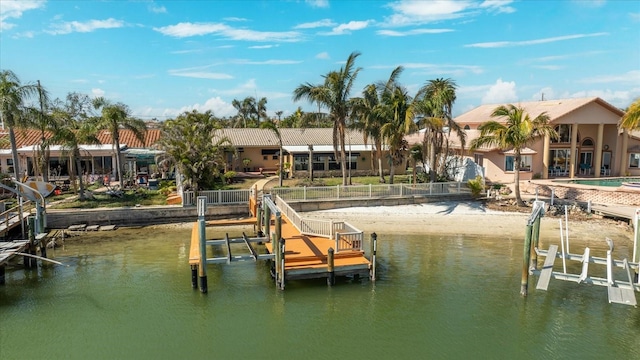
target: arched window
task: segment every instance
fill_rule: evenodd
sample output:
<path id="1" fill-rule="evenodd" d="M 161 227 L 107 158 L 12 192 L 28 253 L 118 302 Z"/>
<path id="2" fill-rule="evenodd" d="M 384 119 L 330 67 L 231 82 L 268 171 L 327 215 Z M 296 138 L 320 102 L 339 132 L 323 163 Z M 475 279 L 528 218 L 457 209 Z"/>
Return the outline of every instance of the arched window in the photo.
<path id="1" fill-rule="evenodd" d="M 470 126 L 469 125 L 465 125 L 464 128 L 464 130 L 470 130 Z"/>
<path id="2" fill-rule="evenodd" d="M 582 142 L 582 147 L 593 147 L 594 145 L 594 141 L 590 138 L 585 138 Z"/>

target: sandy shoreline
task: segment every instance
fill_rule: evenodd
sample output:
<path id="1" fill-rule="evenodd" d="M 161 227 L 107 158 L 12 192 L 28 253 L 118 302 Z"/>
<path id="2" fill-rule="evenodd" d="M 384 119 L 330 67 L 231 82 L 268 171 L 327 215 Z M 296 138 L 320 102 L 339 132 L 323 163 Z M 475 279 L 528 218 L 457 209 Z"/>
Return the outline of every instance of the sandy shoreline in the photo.
<path id="1" fill-rule="evenodd" d="M 530 214 L 525 213 L 505 212 L 486 209 L 480 202 L 443 202 L 398 206 L 358 207 L 328 210 L 305 213 L 304 217 L 339 221 L 344 220 L 366 232 L 413 234 L 459 234 L 483 236 L 496 236 L 512 238 L 524 238 L 525 228 Z M 592 219 L 581 221 L 569 221 L 569 231 L 571 238 L 587 242 L 603 242 L 606 237 L 619 241 L 632 242 L 633 233 L 628 226 L 611 220 Z M 559 222 L 557 217 L 543 217 L 541 225 L 541 239 L 550 239 L 559 241 Z"/>

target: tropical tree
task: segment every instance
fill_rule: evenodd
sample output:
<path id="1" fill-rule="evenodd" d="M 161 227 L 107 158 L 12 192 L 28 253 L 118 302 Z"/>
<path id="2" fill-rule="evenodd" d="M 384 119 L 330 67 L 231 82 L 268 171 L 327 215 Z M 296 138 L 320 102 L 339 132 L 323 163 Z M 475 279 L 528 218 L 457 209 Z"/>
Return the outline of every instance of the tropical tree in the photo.
<path id="1" fill-rule="evenodd" d="M 449 137 L 452 131 L 457 135 L 463 148 L 466 144 L 466 134 L 457 123 L 453 120 L 452 113 L 452 106 L 456 99 L 455 90 L 457 86 L 455 82 L 451 79 L 447 79 L 437 78 L 438 79 L 428 81 L 417 93 L 415 100 L 410 109 L 410 113 L 425 130 L 423 142 L 423 153 L 429 158 L 430 178 L 432 182 L 436 181 L 439 173 L 443 173 L 445 170 L 446 158 L 449 154 Z"/>
<path id="2" fill-rule="evenodd" d="M 261 123 L 260 128 L 268 129 L 272 131 L 276 136 L 278 140 L 279 146 L 279 157 L 278 155 L 279 163 L 278 173 L 279 175 L 279 187 L 283 187 L 283 155 L 284 157 L 283 148 L 283 144 L 281 134 L 277 126 L 273 122 L 269 121 L 264 121 L 266 122 Z"/>
<path id="3" fill-rule="evenodd" d="M 142 120 L 134 118 L 130 115 L 130 111 L 127 105 L 120 103 L 114 104 L 102 97 L 95 98 L 93 102 L 95 110 L 100 109 L 101 113 L 100 117 L 94 118 L 92 125 L 98 130 L 108 130 L 112 139 L 112 144 L 115 149 L 116 155 L 116 159 L 117 173 L 121 188 L 124 188 L 124 165 L 122 162 L 122 157 L 120 147 L 120 129 L 129 129 L 139 141 L 144 142 L 144 138 L 146 131 L 146 124 Z"/>
<path id="4" fill-rule="evenodd" d="M 351 112 L 351 108 L 352 104 L 349 100 L 350 93 L 356 78 L 361 68 L 355 68 L 355 60 L 361 54 L 358 52 L 353 52 L 349 56 L 344 66 L 337 71 L 332 71 L 323 76 L 325 80 L 323 84 L 315 85 L 308 83 L 299 85 L 294 91 L 293 101 L 297 101 L 305 99 L 312 103 L 316 103 L 325 107 L 329 110 L 329 115 L 333 123 L 333 142 L 334 152 L 341 165 L 343 181 L 343 186 L 347 186 L 347 176 L 345 144 L 345 139 L 346 121 Z"/>
<path id="5" fill-rule="evenodd" d="M 491 118 L 502 118 L 503 122 L 493 120 L 482 123 L 478 128 L 481 132 L 479 137 L 475 139 L 471 142 L 471 149 L 474 150 L 483 146 L 496 146 L 503 151 L 512 149 L 514 153 L 514 171 L 515 193 L 516 199 L 518 206 L 525 206 L 520 193 L 519 182 L 522 150 L 539 138 L 548 135 L 555 140 L 559 136 L 549 123 L 549 116 L 544 112 L 532 119 L 528 113 L 521 107 L 510 104 L 497 107 L 491 114 Z"/>
<path id="6" fill-rule="evenodd" d="M 373 140 L 371 167 L 375 169 L 374 162 L 377 162 L 377 169 L 380 183 L 384 183 L 385 181 L 382 163 L 383 152 L 382 145 L 382 137 L 381 128 L 385 120 L 381 116 L 380 105 L 380 100 L 378 96 L 378 87 L 374 84 L 370 84 L 365 87 L 362 97 L 352 98 L 353 110 L 352 118 L 353 122 L 352 127 L 362 132 L 365 145 L 368 143 L 369 139 Z"/>
<path id="7" fill-rule="evenodd" d="M 394 80 L 387 83 L 381 97 L 383 105 L 381 108 L 382 115 L 387 121 L 381 126 L 381 133 L 388 147 L 388 152 L 391 164 L 390 169 L 390 184 L 394 183 L 395 168 L 404 163 L 408 150 L 408 144 L 404 137 L 415 129 L 415 125 L 409 109 L 412 98 L 408 95 L 407 90 Z M 398 75 L 402 70 L 402 68 L 398 68 Z"/>
<path id="8" fill-rule="evenodd" d="M 620 125 L 622 127 L 629 130 L 632 130 L 640 128 L 640 96 L 627 108 L 625 113 L 621 120 Z"/>
<path id="9" fill-rule="evenodd" d="M 51 142 L 50 140 L 51 134 L 55 134 L 59 127 L 58 118 L 54 116 L 50 110 L 50 102 L 48 92 L 41 85 L 39 81 L 36 86 L 38 97 L 38 106 L 28 107 L 24 125 L 29 128 L 35 129 L 39 132 L 40 140 L 37 151 L 34 151 L 34 166 L 36 174 L 40 173 L 43 181 L 48 182 L 49 169 L 50 149 Z"/>
<path id="10" fill-rule="evenodd" d="M 196 193 L 202 189 L 213 188 L 216 182 L 222 178 L 225 162 L 225 151 L 229 150 L 232 144 L 227 138 L 218 136 L 217 132 L 220 128 L 219 123 L 210 111 L 203 114 L 194 110 L 193 112 L 185 112 L 175 119 L 165 121 L 162 126 L 162 135 L 158 145 L 160 149 L 165 151 L 167 157 L 172 159 L 179 173 L 185 177 L 185 185 L 190 186 Z"/>
<path id="11" fill-rule="evenodd" d="M 25 118 L 25 101 L 30 97 L 37 94 L 37 87 L 33 84 L 21 84 L 20 80 L 16 74 L 9 70 L 2 70 L 0 73 L 0 117 L 4 126 L 8 127 L 13 160 L 14 174 L 15 179 L 19 181 L 20 177 L 19 160 L 17 150 L 15 132 L 15 128 L 24 126 Z"/>

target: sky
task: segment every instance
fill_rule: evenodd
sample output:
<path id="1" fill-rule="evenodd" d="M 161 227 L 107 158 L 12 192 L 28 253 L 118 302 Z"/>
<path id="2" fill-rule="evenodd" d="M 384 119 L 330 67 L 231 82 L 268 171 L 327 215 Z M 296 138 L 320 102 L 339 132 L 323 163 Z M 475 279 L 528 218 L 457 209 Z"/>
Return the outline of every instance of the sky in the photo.
<path id="1" fill-rule="evenodd" d="M 303 83 L 322 84 L 324 74 L 341 68 L 352 51 L 360 52 L 355 65 L 360 68 L 350 96 L 360 96 L 365 85 L 387 80 L 393 69 L 400 65 L 405 68 L 399 80 L 412 96 L 429 80 L 450 77 L 457 85 L 457 99 L 453 107 L 454 117 L 480 105 L 597 96 L 618 107 L 625 108 L 640 95 L 640 0 L 487 1 L 357 1 L 341 0 L 129 1 L 0 0 L 0 69 L 14 71 L 23 83 L 40 81 L 53 98 L 64 99 L 69 92 L 77 92 L 129 105 L 133 115 L 146 120 L 173 118 L 187 110 L 210 111 L 220 118 L 238 113 L 231 104 L 234 99 L 266 97 L 268 114 L 273 117 L 280 110 L 285 117 L 300 107 L 305 111 L 317 111 L 317 107 L 305 101 L 293 102 L 293 90 Z"/>

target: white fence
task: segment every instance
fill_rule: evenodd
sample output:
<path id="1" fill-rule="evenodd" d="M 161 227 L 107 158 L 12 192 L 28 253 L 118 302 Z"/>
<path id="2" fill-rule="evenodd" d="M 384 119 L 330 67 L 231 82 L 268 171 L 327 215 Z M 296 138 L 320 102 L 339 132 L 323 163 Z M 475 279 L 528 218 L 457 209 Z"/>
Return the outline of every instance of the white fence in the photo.
<path id="1" fill-rule="evenodd" d="M 218 205 L 241 204 L 248 204 L 251 193 L 251 189 L 242 189 L 238 190 L 217 190 L 199 191 L 197 196 L 207 196 L 207 205 Z M 183 206 L 196 206 L 196 195 L 191 191 L 185 191 L 182 196 L 183 200 Z"/>
<path id="2" fill-rule="evenodd" d="M 299 201 L 325 199 L 346 199 L 369 198 L 413 196 L 429 196 L 442 195 L 469 194 L 471 189 L 459 182 L 447 182 L 441 183 L 399 184 L 365 185 L 318 187 L 286 188 L 275 188 L 271 190 L 272 194 L 280 196 L 283 199 L 289 201 Z"/>
<path id="3" fill-rule="evenodd" d="M 336 244 L 335 249 L 336 252 L 353 250 L 357 251 L 361 251 L 363 245 L 364 233 L 346 222 L 335 222 L 327 220 L 309 219 L 303 218 L 294 210 L 280 197 L 275 195 L 275 204 L 293 225 L 299 230 L 301 234 L 325 237 L 329 239 L 335 239 Z"/>

